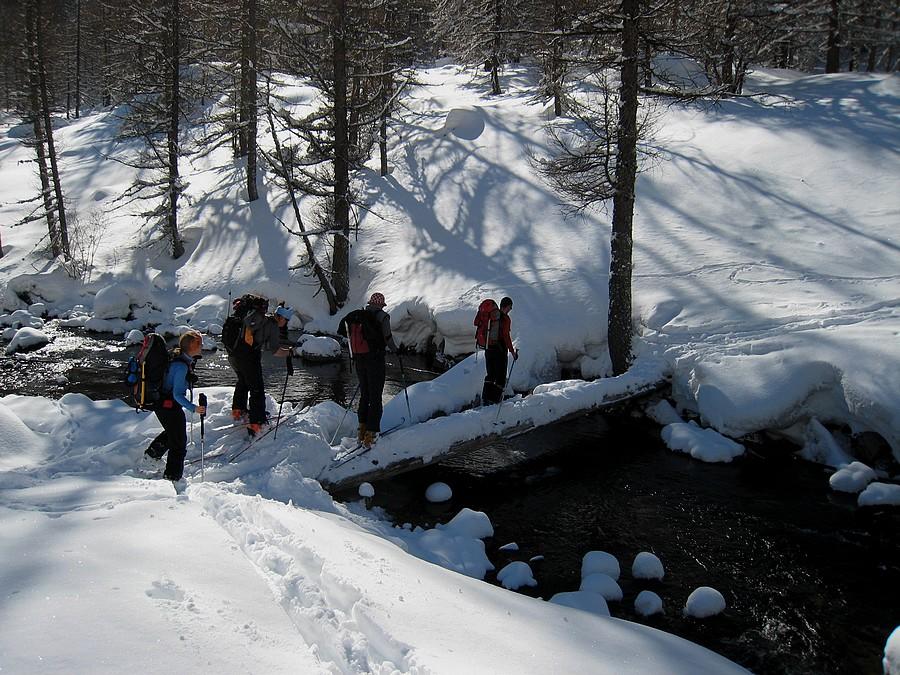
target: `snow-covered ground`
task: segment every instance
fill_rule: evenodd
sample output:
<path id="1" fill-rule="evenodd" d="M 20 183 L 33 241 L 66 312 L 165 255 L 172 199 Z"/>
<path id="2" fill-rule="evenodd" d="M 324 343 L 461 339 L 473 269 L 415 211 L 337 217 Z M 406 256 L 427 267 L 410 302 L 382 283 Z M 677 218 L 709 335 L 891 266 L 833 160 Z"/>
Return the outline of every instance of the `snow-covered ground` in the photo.
<path id="1" fill-rule="evenodd" d="M 463 511 L 458 520 L 425 532 L 391 527 L 361 504 L 336 504 L 315 480 L 335 455 L 328 442 L 344 411 L 333 403 L 295 412 L 285 405 L 285 430 L 234 462 L 190 467 L 188 491 L 177 497 L 169 484 L 136 477 L 133 470 L 157 426 L 119 403 L 69 395 L 60 400 L 12 396 L 0 398 L 0 570 L 0 667 L 12 672 L 160 670 L 244 672 L 583 672 L 587 662 L 592 672 L 727 672 L 738 669 L 705 650 L 658 631 L 566 607 L 606 607 L 601 593 L 543 603 L 477 581 L 490 566 L 481 540 L 490 525 L 485 516 Z M 805 445 L 804 456 L 840 467 L 852 460 L 822 423 L 878 432 L 900 460 L 900 202 L 900 76 L 853 74 L 827 76 L 764 70 L 751 76 L 746 88 L 773 96 L 664 111 L 656 140 L 663 160 L 639 178 L 635 222 L 635 310 L 638 362 L 658 376 L 671 375 L 675 405 L 654 407 L 671 447 L 708 461 L 726 461 L 744 451 L 733 439 L 760 430 L 778 430 Z M 385 293 L 396 337 L 420 348 L 431 339 L 455 356 L 473 349 L 473 315 L 481 298 L 513 297 L 513 334 L 520 351 L 511 384 L 536 395 L 505 404 L 505 420 L 548 418 L 550 406 L 588 403 L 611 383 L 557 382 L 564 366 L 590 378 L 609 374 L 606 333 L 609 218 L 596 214 L 564 219 L 557 198 L 535 174 L 528 155 L 545 151 L 546 107 L 529 102 L 532 73 L 514 68 L 504 78 L 505 95 L 488 98 L 451 64 L 422 69 L 406 119 L 393 127 L 392 172 L 384 178 L 367 171 L 360 186 L 371 206 L 354 247 L 351 305 L 361 305 L 373 290 Z M 10 313 L 0 324 L 39 332 L 43 310 L 71 324 L 124 333 L 149 321 L 171 327 L 190 324 L 217 335 L 231 294 L 258 291 L 293 306 L 310 330 L 335 331 L 337 320 L 294 265 L 302 248 L 273 218 L 292 219 L 284 198 L 264 182 L 256 203 L 243 203 L 240 168 L 223 152 L 185 162 L 182 173 L 190 183 L 180 216 L 188 253 L 172 262 L 152 231 L 122 211 L 108 211 L 133 175 L 105 155 L 135 151 L 113 141 L 116 118 L 100 112 L 59 127 L 64 189 L 85 220 L 95 207 L 109 212 L 91 281 L 81 285 L 41 256 L 41 223 L 2 230 L 0 304 Z M 418 385 L 386 406 L 385 425 L 461 410 L 482 375 L 467 359 L 439 381 Z M 19 127 L 0 127 L 0 223 L 16 222 L 33 185 Z M 228 391 L 212 387 L 204 448 L 228 458 L 242 443 L 226 428 Z M 856 466 L 838 489 L 864 490 L 859 504 L 894 503 L 897 487 Z M 481 429 L 490 410 L 451 415 L 423 427 L 427 442 L 452 429 L 461 439 Z M 530 582 L 518 565 L 504 575 L 511 586 Z M 40 347 L 40 336 L 26 331 L 15 349 Z M 398 434 L 392 443 L 416 445 L 424 438 Z M 656 598 L 644 596 L 641 613 L 657 612 Z M 310 90 L 296 86 L 290 100 L 309 101 Z M 196 423 L 191 458 L 200 452 Z"/>

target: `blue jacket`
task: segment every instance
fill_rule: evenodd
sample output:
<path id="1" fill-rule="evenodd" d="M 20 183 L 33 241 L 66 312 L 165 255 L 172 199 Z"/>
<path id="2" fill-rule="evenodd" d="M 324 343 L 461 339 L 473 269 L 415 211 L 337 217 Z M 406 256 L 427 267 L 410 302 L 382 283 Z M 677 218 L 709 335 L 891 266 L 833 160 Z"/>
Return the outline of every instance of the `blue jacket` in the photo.
<path id="1" fill-rule="evenodd" d="M 187 398 L 187 393 L 190 387 L 187 381 L 187 375 L 193 363 L 191 358 L 182 354 L 177 357 L 170 363 L 162 389 L 166 393 L 171 393 L 172 398 L 183 408 L 193 413 L 197 407 Z"/>

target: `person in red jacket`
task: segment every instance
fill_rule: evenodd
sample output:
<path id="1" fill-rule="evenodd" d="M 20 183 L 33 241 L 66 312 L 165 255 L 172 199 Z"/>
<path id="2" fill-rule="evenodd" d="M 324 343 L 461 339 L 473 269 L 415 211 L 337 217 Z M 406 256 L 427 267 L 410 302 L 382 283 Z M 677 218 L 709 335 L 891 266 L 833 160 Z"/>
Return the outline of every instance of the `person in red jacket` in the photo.
<path id="1" fill-rule="evenodd" d="M 501 402 L 505 388 L 507 376 L 507 353 L 512 354 L 514 360 L 518 358 L 518 352 L 513 346 L 510 332 L 511 328 L 511 320 L 508 315 L 514 305 L 510 297 L 505 297 L 500 301 L 499 309 L 496 313 L 496 319 L 499 323 L 499 331 L 488 331 L 487 343 L 485 349 L 486 373 L 482 394 L 482 404 L 487 405 Z"/>

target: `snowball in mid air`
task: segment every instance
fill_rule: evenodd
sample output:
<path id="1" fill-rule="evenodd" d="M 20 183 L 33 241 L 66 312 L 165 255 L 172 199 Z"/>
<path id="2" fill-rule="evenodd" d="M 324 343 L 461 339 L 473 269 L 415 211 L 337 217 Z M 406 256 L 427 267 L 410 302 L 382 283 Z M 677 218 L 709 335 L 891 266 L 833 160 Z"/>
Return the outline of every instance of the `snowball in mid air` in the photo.
<path id="1" fill-rule="evenodd" d="M 716 615 L 722 612 L 726 607 L 726 603 L 723 595 L 714 588 L 703 586 L 696 589 L 689 595 L 684 608 L 684 615 L 696 618 L 704 618 Z"/>
<path id="2" fill-rule="evenodd" d="M 499 571 L 497 575 L 497 579 L 505 588 L 513 590 L 523 586 L 536 586 L 537 582 L 534 578 L 530 567 L 527 563 L 520 561 L 515 561 L 508 564 Z"/>
<path id="3" fill-rule="evenodd" d="M 640 552 L 636 556 L 631 569 L 632 577 L 636 579 L 650 579 L 661 580 L 664 576 L 664 568 L 659 558 L 651 552 Z"/>
<path id="4" fill-rule="evenodd" d="M 446 483 L 440 482 L 435 482 L 428 487 L 425 494 L 427 501 L 434 503 L 444 502 L 449 500 L 452 496 L 452 489 Z"/>
<path id="5" fill-rule="evenodd" d="M 590 551 L 584 555 L 582 563 L 581 574 L 582 579 L 591 574 L 598 573 L 606 574 L 614 580 L 618 580 L 620 573 L 620 567 L 618 561 L 612 554 L 602 551 Z"/>

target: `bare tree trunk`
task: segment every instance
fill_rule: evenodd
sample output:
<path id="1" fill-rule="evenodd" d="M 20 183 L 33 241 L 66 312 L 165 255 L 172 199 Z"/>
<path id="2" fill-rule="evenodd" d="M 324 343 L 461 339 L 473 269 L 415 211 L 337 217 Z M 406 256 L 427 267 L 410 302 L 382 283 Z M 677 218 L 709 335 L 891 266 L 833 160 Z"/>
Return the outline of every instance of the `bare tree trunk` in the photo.
<path id="1" fill-rule="evenodd" d="M 53 201 L 46 155 L 45 144 L 44 121 L 41 109 L 39 66 L 37 43 L 37 33 L 39 29 L 36 2 L 32 0 L 26 7 L 26 48 L 29 66 L 29 96 L 31 107 L 31 118 L 35 139 L 34 144 L 41 188 L 41 194 L 48 226 L 48 233 L 52 257 L 57 257 L 62 252 Z"/>
<path id="2" fill-rule="evenodd" d="M 616 188 L 613 200 L 613 210 L 609 288 L 609 302 L 608 335 L 609 349 L 614 375 L 625 373 L 631 362 L 632 316 L 632 277 L 633 219 L 637 162 L 636 144 L 637 140 L 638 78 L 638 30 L 639 0 L 622 0 L 621 7 L 623 18 L 622 31 L 619 115 L 617 134 Z"/>
<path id="3" fill-rule="evenodd" d="M 388 109 L 392 93 L 392 76 L 388 73 L 389 69 L 388 53 L 386 49 L 382 53 L 382 80 L 381 85 L 382 89 L 381 104 L 382 107 L 379 122 L 379 139 L 380 175 L 384 176 L 388 174 L 387 144 L 387 133 Z M 387 19 L 385 15 L 385 24 Z"/>
<path id="4" fill-rule="evenodd" d="M 75 64 L 75 118 L 80 118 L 81 86 L 81 0 L 76 0 L 76 35 Z"/>
<path id="5" fill-rule="evenodd" d="M 495 9 L 494 24 L 495 34 L 493 40 L 493 44 L 492 53 L 490 58 L 491 76 L 491 94 L 498 95 L 502 93 L 500 86 L 499 75 L 501 45 L 502 11 L 501 0 L 494 0 L 494 11 Z"/>
<path id="6" fill-rule="evenodd" d="M 180 189 L 179 162 L 180 89 L 180 0 L 171 0 L 170 30 L 171 34 L 169 122 L 167 145 L 168 183 L 168 204 L 166 233 L 171 242 L 173 259 L 179 259 L 184 252 L 184 246 L 179 235 L 177 212 Z"/>
<path id="7" fill-rule="evenodd" d="M 828 29 L 826 61 L 825 73 L 834 73 L 840 71 L 840 48 L 841 38 L 840 34 L 839 9 L 840 0 L 831 0 Z"/>
<path id="8" fill-rule="evenodd" d="M 333 76 L 334 80 L 334 104 L 333 108 L 334 122 L 334 225 L 335 229 L 332 268 L 332 283 L 338 304 L 342 306 L 349 296 L 349 247 L 350 225 L 349 176 L 349 150 L 347 88 L 348 84 L 347 61 L 347 48 L 345 40 L 346 0 L 334 0 L 335 12 L 331 27 Z"/>
<path id="9" fill-rule="evenodd" d="M 241 93 L 241 119 L 239 151 L 247 156 L 247 190 L 249 203 L 258 198 L 257 173 L 257 117 L 258 113 L 257 98 L 257 30 L 258 0 L 244 0 L 242 23 Z"/>
<path id="10" fill-rule="evenodd" d="M 40 95 L 41 111 L 43 118 L 45 139 L 47 147 L 47 157 L 49 161 L 53 188 L 56 200 L 56 206 L 61 253 L 66 260 L 70 260 L 70 252 L 65 207 L 54 141 L 46 74 L 46 62 L 42 29 L 42 11 L 41 0 L 35 0 L 35 14 L 37 69 Z"/>

